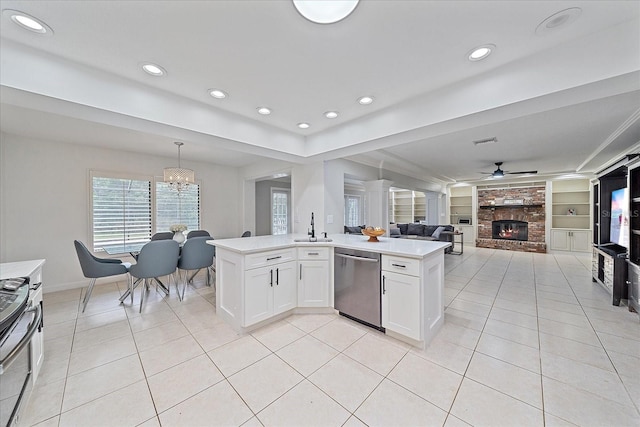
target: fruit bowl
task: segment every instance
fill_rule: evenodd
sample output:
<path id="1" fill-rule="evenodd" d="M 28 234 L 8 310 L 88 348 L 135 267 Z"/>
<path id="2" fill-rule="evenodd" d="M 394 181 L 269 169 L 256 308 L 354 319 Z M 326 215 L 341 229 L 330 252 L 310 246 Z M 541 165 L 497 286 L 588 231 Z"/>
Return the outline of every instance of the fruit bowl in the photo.
<path id="1" fill-rule="evenodd" d="M 380 241 L 376 238 L 383 235 L 386 233 L 386 230 L 379 227 L 368 227 L 361 230 L 362 234 L 369 237 L 368 242 L 378 242 Z"/>

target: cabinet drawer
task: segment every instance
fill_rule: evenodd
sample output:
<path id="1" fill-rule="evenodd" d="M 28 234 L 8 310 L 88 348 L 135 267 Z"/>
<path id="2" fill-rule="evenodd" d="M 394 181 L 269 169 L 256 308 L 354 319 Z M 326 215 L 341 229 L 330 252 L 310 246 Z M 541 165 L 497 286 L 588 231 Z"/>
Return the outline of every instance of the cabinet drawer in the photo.
<path id="1" fill-rule="evenodd" d="M 247 270 L 276 264 L 293 260 L 295 260 L 295 248 L 288 248 L 284 249 L 263 252 L 247 255 L 245 258 L 245 269 Z"/>
<path id="2" fill-rule="evenodd" d="M 420 260 L 386 255 L 382 255 L 382 270 L 389 271 L 415 276 L 420 276 Z"/>
<path id="3" fill-rule="evenodd" d="M 298 253 L 298 260 L 314 260 L 316 259 L 321 260 L 325 260 L 329 258 L 329 247 L 317 247 L 300 247 L 297 249 Z"/>

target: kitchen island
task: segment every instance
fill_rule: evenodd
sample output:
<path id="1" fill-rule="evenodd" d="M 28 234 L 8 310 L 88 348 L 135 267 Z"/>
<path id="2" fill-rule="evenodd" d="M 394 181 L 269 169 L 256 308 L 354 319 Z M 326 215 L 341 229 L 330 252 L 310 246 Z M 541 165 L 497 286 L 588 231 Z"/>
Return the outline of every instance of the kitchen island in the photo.
<path id="1" fill-rule="evenodd" d="M 381 288 L 382 324 L 387 334 L 421 348 L 425 348 L 444 323 L 444 249 L 451 245 L 447 242 L 384 238 L 377 242 L 367 242 L 367 236 L 339 234 L 314 242 L 305 241 L 307 236 L 287 235 L 211 240 L 206 243 L 216 246 L 216 312 L 239 333 L 248 332 L 294 313 L 333 312 L 333 273 L 334 247 L 381 253 L 382 290 Z"/>

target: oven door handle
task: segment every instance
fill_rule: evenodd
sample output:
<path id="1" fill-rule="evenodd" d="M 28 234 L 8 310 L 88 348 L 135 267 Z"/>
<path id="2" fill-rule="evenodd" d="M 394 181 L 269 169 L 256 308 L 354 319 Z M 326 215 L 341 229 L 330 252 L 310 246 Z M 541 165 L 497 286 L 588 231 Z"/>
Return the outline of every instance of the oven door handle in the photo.
<path id="1" fill-rule="evenodd" d="M 34 318 L 29 327 L 28 331 L 22 339 L 6 357 L 0 361 L 0 375 L 7 371 L 10 366 L 23 349 L 27 346 L 38 329 L 42 319 L 42 309 L 40 303 L 35 306 L 29 308 L 24 312 L 36 312 Z"/>

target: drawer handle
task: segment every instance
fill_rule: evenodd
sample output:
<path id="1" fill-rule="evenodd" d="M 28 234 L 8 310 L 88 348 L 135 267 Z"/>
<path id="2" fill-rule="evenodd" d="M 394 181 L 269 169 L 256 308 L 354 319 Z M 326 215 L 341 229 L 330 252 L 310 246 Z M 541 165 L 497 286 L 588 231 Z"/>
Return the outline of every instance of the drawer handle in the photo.
<path id="1" fill-rule="evenodd" d="M 404 265 L 392 263 L 391 265 L 394 267 L 402 268 L 406 268 L 406 265 Z"/>
<path id="2" fill-rule="evenodd" d="M 317 252 L 308 252 L 309 257 L 310 256 L 314 255 L 316 256 L 320 254 Z"/>
<path id="3" fill-rule="evenodd" d="M 282 258 L 281 254 L 280 256 L 273 257 L 267 258 L 267 261 L 270 261 Z"/>

